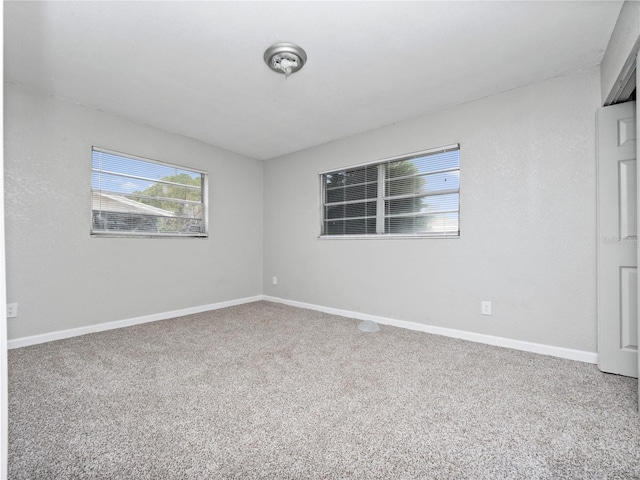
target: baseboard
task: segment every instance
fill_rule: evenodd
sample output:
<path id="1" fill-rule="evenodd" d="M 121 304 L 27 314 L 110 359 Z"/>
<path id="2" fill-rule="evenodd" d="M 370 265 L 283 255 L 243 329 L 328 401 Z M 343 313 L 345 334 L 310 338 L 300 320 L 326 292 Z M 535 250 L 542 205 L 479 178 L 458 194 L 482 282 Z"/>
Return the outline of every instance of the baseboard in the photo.
<path id="1" fill-rule="evenodd" d="M 264 299 L 262 295 L 249 297 L 205 305 L 160 313 L 116 321 L 63 330 L 44 334 L 18 338 L 7 342 L 8 349 L 13 349 L 58 340 L 93 333 L 162 320 L 229 307 L 237 305 L 259 301 Z"/>
<path id="2" fill-rule="evenodd" d="M 116 321 L 92 325 L 9 340 L 7 344 L 8 349 L 13 349 L 77 336 L 162 320 L 254 302 L 261 300 L 314 310 L 360 320 L 370 320 L 380 324 L 387 325 L 481 343 L 524 351 L 553 356 L 597 365 L 597 353 L 590 352 L 522 341 L 501 337 L 423 324 L 317 305 L 264 295 L 249 297 L 222 302 Z"/>
<path id="3" fill-rule="evenodd" d="M 262 295 L 262 300 L 303 308 L 320 311 L 331 314 L 362 320 L 370 320 L 380 324 L 388 325 L 434 334 L 502 347 L 546 355 L 593 364 L 597 364 L 597 353 L 553 346 L 470 332 L 400 320 L 322 306 L 275 297 Z"/>

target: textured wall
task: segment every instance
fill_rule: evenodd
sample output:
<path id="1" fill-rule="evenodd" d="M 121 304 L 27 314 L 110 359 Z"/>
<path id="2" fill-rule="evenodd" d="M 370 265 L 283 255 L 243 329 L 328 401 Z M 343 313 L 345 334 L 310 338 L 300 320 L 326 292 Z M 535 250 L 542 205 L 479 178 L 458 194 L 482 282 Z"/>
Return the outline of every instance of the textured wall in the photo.
<path id="1" fill-rule="evenodd" d="M 588 351 L 596 352 L 596 306 L 595 113 L 600 101 L 599 69 L 594 69 L 546 81 L 266 162 L 265 166 L 264 267 L 264 293 L 282 298 L 409 321 Z M 461 146 L 461 239 L 318 240 L 319 229 L 319 172 L 330 169 L 459 142 Z M 480 300 L 493 301 L 493 316 L 480 316 Z M 278 285 L 272 285 L 271 276 L 278 276 Z"/>
<path id="2" fill-rule="evenodd" d="M 19 318 L 8 320 L 9 339 L 202 305 L 261 294 L 262 285 L 262 183 L 263 163 L 222 150 L 194 140 L 165 132 L 5 83 L 5 158 L 7 293 L 10 302 L 19 302 Z M 90 186 L 92 145 L 209 171 L 210 235 L 208 239 L 148 239 L 90 238 L 91 204 Z"/>

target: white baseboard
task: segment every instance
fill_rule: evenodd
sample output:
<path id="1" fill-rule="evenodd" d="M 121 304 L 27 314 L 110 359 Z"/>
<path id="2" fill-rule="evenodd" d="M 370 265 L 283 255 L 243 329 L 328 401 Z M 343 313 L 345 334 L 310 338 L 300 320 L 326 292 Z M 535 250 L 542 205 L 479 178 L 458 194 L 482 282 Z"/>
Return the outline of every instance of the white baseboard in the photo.
<path id="1" fill-rule="evenodd" d="M 317 305 L 264 295 L 259 295 L 239 299 L 132 318 L 121 320 L 14 339 L 7 341 L 8 349 L 12 349 L 93 333 L 162 320 L 264 300 L 327 313 L 360 320 L 369 320 L 382 324 L 481 343 L 589 363 L 597 365 L 597 353 L 570 349 L 494 336 L 417 323 Z"/>
<path id="2" fill-rule="evenodd" d="M 136 325 L 144 323 L 173 318 L 243 304 L 259 301 L 264 299 L 262 295 L 249 297 L 228 301 L 171 311 L 154 314 L 110 322 L 63 330 L 49 333 L 19 338 L 8 341 L 8 349 L 12 349 L 58 340 L 93 333 Z"/>
<path id="3" fill-rule="evenodd" d="M 331 314 L 362 320 L 369 320 L 381 324 L 388 325 L 434 334 L 502 347 L 546 355 L 593 364 L 597 364 L 597 353 L 553 346 L 470 332 L 400 320 L 327 307 L 263 295 L 262 300 L 303 308 L 320 311 Z"/>

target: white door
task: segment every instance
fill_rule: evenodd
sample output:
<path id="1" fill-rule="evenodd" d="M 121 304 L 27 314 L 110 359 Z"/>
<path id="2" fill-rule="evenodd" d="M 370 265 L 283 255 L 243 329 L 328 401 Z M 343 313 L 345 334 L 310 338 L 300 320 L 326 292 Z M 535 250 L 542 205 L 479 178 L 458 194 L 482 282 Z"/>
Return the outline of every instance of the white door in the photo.
<path id="1" fill-rule="evenodd" d="M 600 108 L 597 115 L 598 133 L 598 337 L 598 365 L 601 371 L 634 377 L 638 377 L 638 318 L 637 228 L 636 115 L 636 102 L 626 103 Z"/>

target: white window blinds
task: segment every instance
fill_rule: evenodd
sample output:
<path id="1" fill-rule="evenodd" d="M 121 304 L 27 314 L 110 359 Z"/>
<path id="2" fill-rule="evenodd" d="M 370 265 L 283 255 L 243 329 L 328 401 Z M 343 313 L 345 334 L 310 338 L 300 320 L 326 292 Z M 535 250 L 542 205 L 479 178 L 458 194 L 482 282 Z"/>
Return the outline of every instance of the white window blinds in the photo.
<path id="1" fill-rule="evenodd" d="M 92 152 L 92 220 L 91 235 L 207 237 L 206 206 L 207 174 L 204 172 L 101 149 L 93 147 Z"/>
<path id="2" fill-rule="evenodd" d="M 321 174 L 323 216 L 321 236 L 459 236 L 459 203 L 460 185 L 459 144 L 368 164 L 342 169 Z"/>

